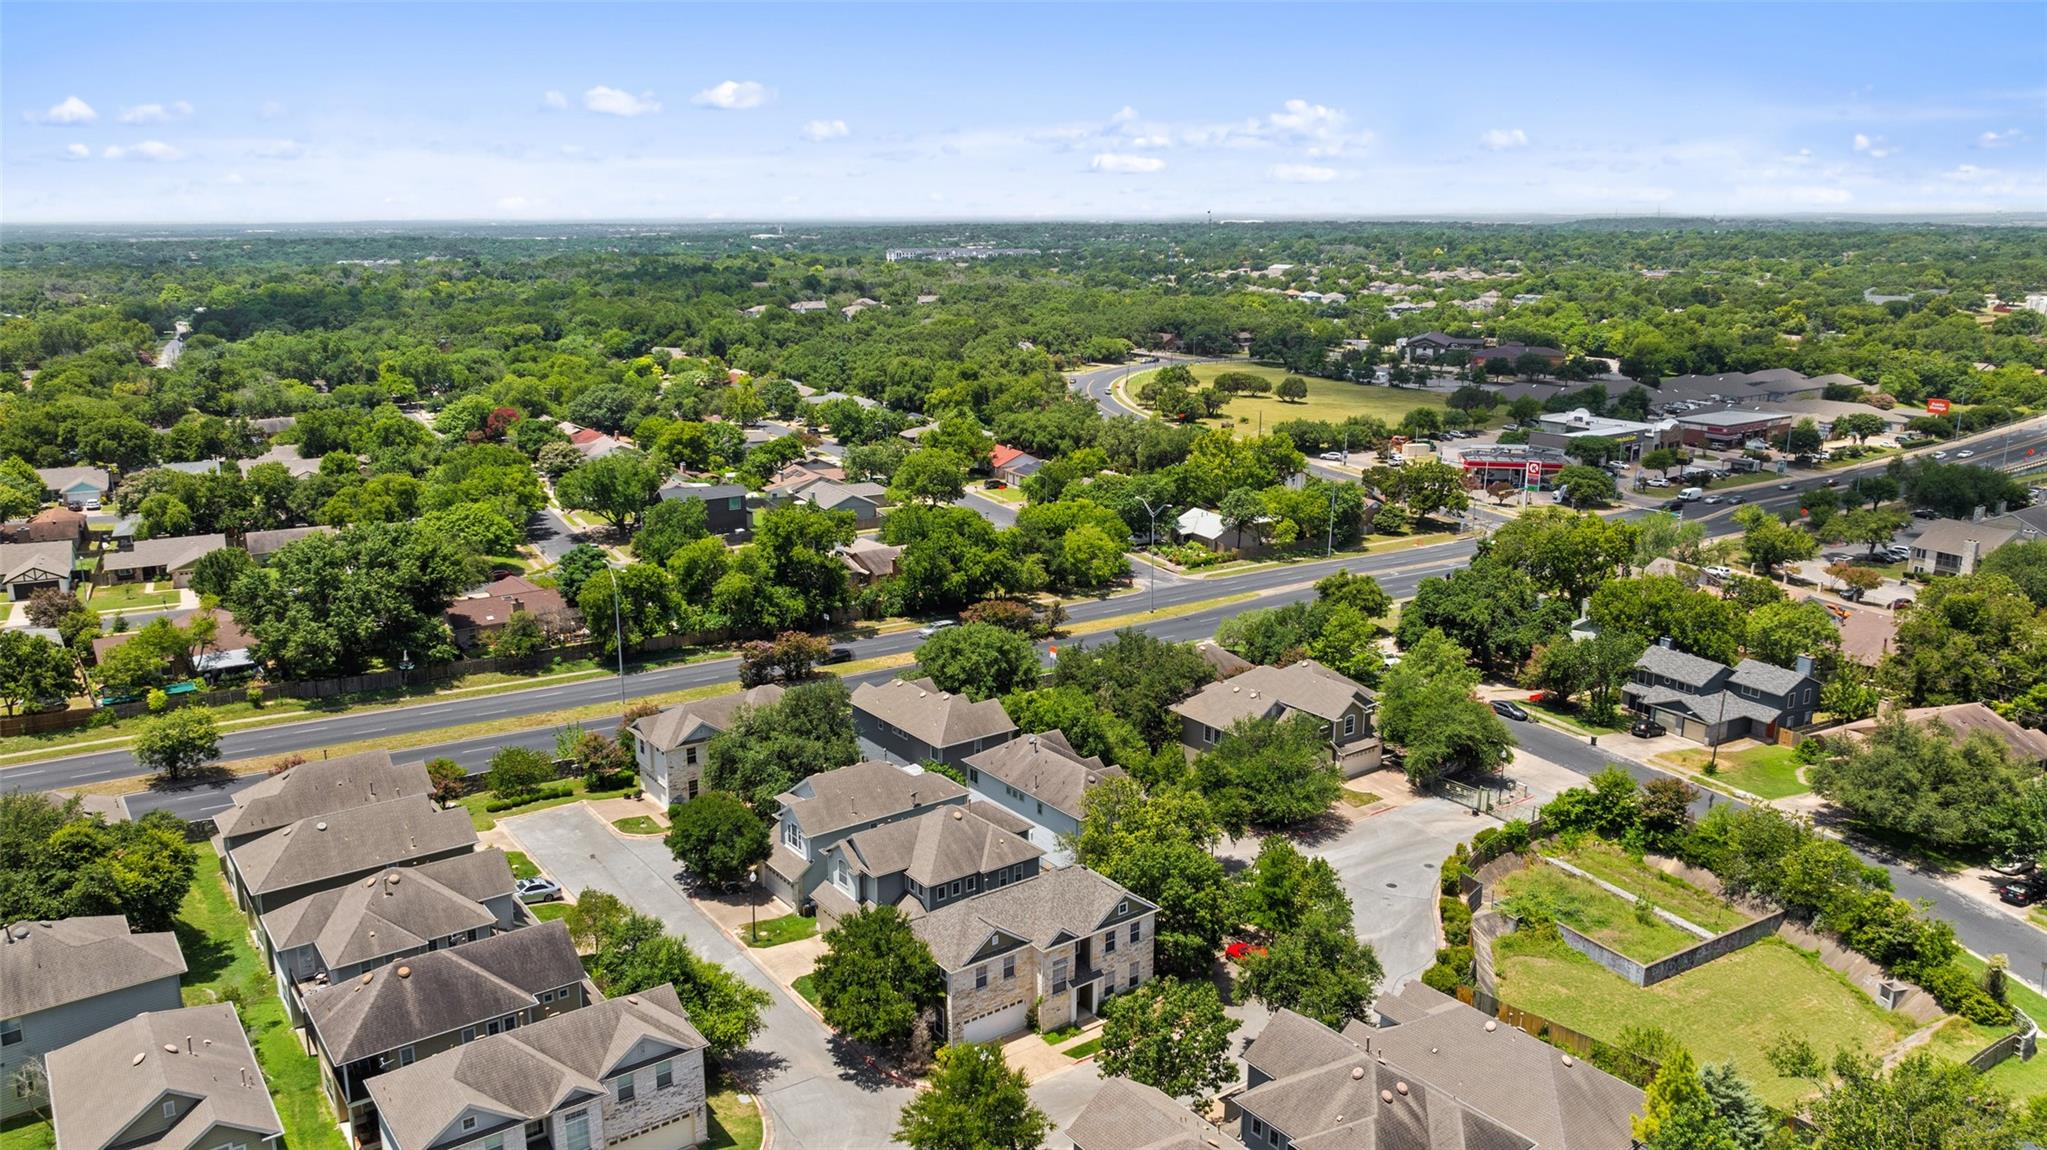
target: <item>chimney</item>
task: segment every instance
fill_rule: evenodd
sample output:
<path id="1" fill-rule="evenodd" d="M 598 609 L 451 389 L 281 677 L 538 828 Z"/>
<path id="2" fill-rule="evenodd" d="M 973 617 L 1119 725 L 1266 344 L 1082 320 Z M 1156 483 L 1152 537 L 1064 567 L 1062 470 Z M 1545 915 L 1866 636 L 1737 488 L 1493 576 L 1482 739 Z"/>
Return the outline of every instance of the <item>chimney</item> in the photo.
<path id="1" fill-rule="evenodd" d="M 1985 516 L 1985 508 L 1979 504 L 1973 509 L 1970 522 L 1981 523 Z"/>
<path id="2" fill-rule="evenodd" d="M 1811 677 L 1814 673 L 1814 657 L 1808 654 L 1799 654 L 1795 660 L 1795 670 L 1802 676 Z"/>
<path id="3" fill-rule="evenodd" d="M 1667 636 L 1659 637 L 1657 642 L 1659 646 L 1665 649 L 1673 649 L 1673 643 L 1671 638 Z"/>

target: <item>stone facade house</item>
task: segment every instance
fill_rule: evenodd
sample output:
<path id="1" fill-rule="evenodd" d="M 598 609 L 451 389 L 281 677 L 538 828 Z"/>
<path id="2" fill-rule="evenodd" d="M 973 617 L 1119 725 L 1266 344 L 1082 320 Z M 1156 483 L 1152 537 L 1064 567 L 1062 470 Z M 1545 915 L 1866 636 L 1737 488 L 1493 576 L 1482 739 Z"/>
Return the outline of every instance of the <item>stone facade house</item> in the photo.
<path id="1" fill-rule="evenodd" d="M 284 1129 L 233 1003 L 220 1003 L 142 1013 L 49 1055 L 51 1110 L 57 1146 L 64 1150 L 244 1150 L 261 1145 L 275 1146 Z"/>
<path id="2" fill-rule="evenodd" d="M 553 921 L 452 949 L 427 952 L 360 975 L 348 982 L 317 989 L 305 995 L 306 1034 L 320 1065 L 324 1086 L 338 1113 L 347 1115 L 358 1144 L 372 1140 L 377 1128 L 369 1083 L 383 1073 L 415 1064 L 443 1051 L 582 1008 L 595 997 L 565 925 Z"/>
<path id="3" fill-rule="evenodd" d="M 1371 725 L 1377 698 L 1368 688 L 1311 659 L 1304 659 L 1284 667 L 1256 666 L 1225 681 L 1212 683 L 1170 708 L 1182 720 L 1181 744 L 1190 756 L 1210 748 L 1227 736 L 1233 724 L 1248 719 L 1310 716 L 1326 725 L 1331 752 L 1347 777 L 1354 777 L 1379 766 L 1381 745 Z"/>
<path id="4" fill-rule="evenodd" d="M 942 691 L 928 678 L 860 684 L 851 695 L 856 733 L 899 762 L 914 763 L 933 760 L 960 767 L 968 757 L 1016 736 L 1017 728 L 997 699 L 975 702 L 963 696 Z"/>
<path id="5" fill-rule="evenodd" d="M 799 910 L 823 878 L 829 849 L 851 834 L 916 814 L 935 806 L 967 804 L 967 790 L 943 775 L 903 769 L 886 762 L 869 761 L 831 771 L 812 774 L 778 797 L 779 806 L 772 853 L 761 871 L 761 882 L 771 894 Z"/>
<path id="6" fill-rule="evenodd" d="M 1811 656 L 1799 656 L 1794 670 L 1746 658 L 1733 667 L 1675 650 L 1667 638 L 1647 648 L 1635 664 L 1631 680 L 1622 687 L 1623 698 L 1631 711 L 1662 724 L 1669 732 L 1710 746 L 1742 737 L 1775 743 L 1781 730 L 1810 725 L 1819 693 Z"/>
<path id="7" fill-rule="evenodd" d="M 374 1079 L 370 1087 L 379 1117 L 379 1141 L 386 1150 L 674 1150 L 700 1145 L 709 1137 L 704 1052 L 708 1044 L 691 1023 L 672 986 L 663 985 L 481 1040 Z"/>
<path id="8" fill-rule="evenodd" d="M 741 707 L 772 706 L 785 692 L 780 684 L 765 684 L 748 690 L 674 705 L 635 721 L 630 728 L 639 781 L 650 799 L 664 806 L 689 801 L 699 793 L 709 740 L 730 726 Z"/>
<path id="9" fill-rule="evenodd" d="M 1036 876 L 1044 852 L 1025 837 L 1031 825 L 988 803 L 950 804 L 851 834 L 826 850 L 826 880 L 812 890 L 821 928 L 857 911 L 878 905 L 897 906 L 912 914 L 934 910 L 956 901 Z"/>
<path id="10" fill-rule="evenodd" d="M 403 867 L 470 852 L 478 841 L 469 812 L 459 807 L 442 809 L 425 796 L 410 796 L 307 818 L 230 849 L 225 864 L 240 905 L 255 918 L 315 892 L 358 880 L 390 867 Z"/>
<path id="11" fill-rule="evenodd" d="M 7 924 L 0 940 L 0 1044 L 0 1118 L 12 1118 L 41 1107 L 48 1099 L 45 1056 L 144 1012 L 176 1010 L 181 1005 L 180 980 L 188 968 L 174 933 L 132 933 L 125 917 L 110 915 Z"/>
<path id="12" fill-rule="evenodd" d="M 1104 780 L 1125 776 L 1121 768 L 1104 765 L 1098 756 L 1080 756 L 1060 730 L 1053 730 L 1014 738 L 967 758 L 964 765 L 969 787 L 976 794 L 1029 822 L 1031 841 L 1063 862 L 1060 836 L 1078 833 L 1086 792 Z"/>
<path id="13" fill-rule="evenodd" d="M 985 1042 L 1024 1030 L 1032 1002 L 1036 1002 L 1038 1028 L 1049 1030 L 1088 1019 L 1112 993 L 1128 990 L 1152 978 L 1156 907 L 1093 871 L 1077 866 L 1046 871 L 1037 876 L 913 918 L 913 930 L 926 942 L 946 978 L 944 1040 Z"/>
<path id="14" fill-rule="evenodd" d="M 366 972 L 415 955 L 485 939 L 527 922 L 516 897 L 508 856 L 495 849 L 456 855 L 407 868 L 391 868 L 347 884 L 322 890 L 266 913 L 259 919 L 260 937 L 293 1024 L 303 1023 L 302 995 L 325 986 L 345 983 Z"/>

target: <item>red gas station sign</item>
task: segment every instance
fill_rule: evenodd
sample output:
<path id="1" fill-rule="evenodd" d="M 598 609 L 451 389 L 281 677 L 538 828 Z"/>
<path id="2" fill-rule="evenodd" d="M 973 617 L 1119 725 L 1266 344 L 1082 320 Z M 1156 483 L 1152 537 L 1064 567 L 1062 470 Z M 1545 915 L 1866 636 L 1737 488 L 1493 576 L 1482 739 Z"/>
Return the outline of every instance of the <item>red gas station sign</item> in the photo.
<path id="1" fill-rule="evenodd" d="M 1927 401 L 1926 407 L 1929 413 L 1937 415 L 1944 415 L 1949 413 L 1951 409 L 1950 400 L 1943 398 L 1932 398 Z"/>

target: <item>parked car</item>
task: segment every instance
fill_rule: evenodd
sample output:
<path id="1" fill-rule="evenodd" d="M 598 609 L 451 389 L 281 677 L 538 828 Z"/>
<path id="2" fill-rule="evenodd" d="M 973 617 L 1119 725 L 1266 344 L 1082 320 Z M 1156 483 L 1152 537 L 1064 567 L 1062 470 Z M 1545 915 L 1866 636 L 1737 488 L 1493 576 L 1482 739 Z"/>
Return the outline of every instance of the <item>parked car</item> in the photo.
<path id="1" fill-rule="evenodd" d="M 1972 450 L 1963 450 L 1957 453 L 1957 458 L 1964 459 L 1974 458 L 1976 452 Z"/>
<path id="2" fill-rule="evenodd" d="M 1343 453 L 1338 451 L 1326 451 L 1319 454 L 1321 460 L 1332 462 L 1342 462 L 1343 458 Z"/>
<path id="3" fill-rule="evenodd" d="M 1267 952 L 1267 947 L 1243 941 L 1236 941 L 1228 944 L 1225 949 L 1226 957 L 1233 962 L 1240 962 L 1249 957 L 1264 956 Z"/>
<path id="4" fill-rule="evenodd" d="M 1793 484 L 1789 483 L 1781 483 L 1777 486 L 1777 490 L 1787 492 L 1793 490 Z"/>
<path id="5" fill-rule="evenodd" d="M 957 620 L 947 619 L 940 619 L 919 628 L 917 633 L 920 637 L 928 638 L 945 629 L 958 626 Z"/>
<path id="6" fill-rule="evenodd" d="M 854 653 L 851 648 L 842 646 L 830 647 L 822 663 L 828 665 L 852 661 Z"/>
<path id="7" fill-rule="evenodd" d="M 1929 520 L 1936 519 L 1940 517 L 1938 512 L 1928 508 L 1917 508 L 1911 513 L 1914 518 Z"/>
<path id="8" fill-rule="evenodd" d="M 515 894 L 521 903 L 538 903 L 556 900 L 562 897 L 562 890 L 559 884 L 544 877 L 531 877 L 515 881 Z"/>
<path id="9" fill-rule="evenodd" d="M 1660 736 L 1667 733 L 1666 728 L 1661 724 L 1649 719 L 1639 719 L 1630 728 L 1631 735 L 1640 738 L 1648 738 Z"/>
<path id="10" fill-rule="evenodd" d="M 1892 546 L 1884 549 L 1882 554 L 1885 559 L 1891 562 L 1902 562 L 1910 559 L 1911 555 L 1910 548 L 1902 546 Z"/>
<path id="11" fill-rule="evenodd" d="M 2047 883 L 2036 877 L 2015 880 L 2002 884 L 1998 889 L 2000 899 L 2005 903 L 2016 906 L 2030 906 L 2047 894 Z"/>
<path id="12" fill-rule="evenodd" d="M 1670 482 L 1665 478 L 1661 476 L 1651 476 L 1645 482 L 1646 486 L 1653 488 L 1667 488 Z"/>
<path id="13" fill-rule="evenodd" d="M 1493 700 L 1490 705 L 1492 710 L 1499 716 L 1521 722 L 1528 721 L 1529 715 L 1526 710 L 1514 702 L 1507 700 Z"/>
<path id="14" fill-rule="evenodd" d="M 1734 573 L 1730 568 L 1724 565 L 1715 565 L 1702 568 L 1705 574 L 1717 580 L 1723 581 L 1732 577 Z"/>

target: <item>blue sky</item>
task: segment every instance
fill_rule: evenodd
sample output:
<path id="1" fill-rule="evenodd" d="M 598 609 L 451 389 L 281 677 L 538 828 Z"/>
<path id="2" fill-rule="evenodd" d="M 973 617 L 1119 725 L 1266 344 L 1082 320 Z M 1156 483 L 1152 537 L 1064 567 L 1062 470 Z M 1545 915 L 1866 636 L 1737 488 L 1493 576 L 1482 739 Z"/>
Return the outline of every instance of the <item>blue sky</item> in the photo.
<path id="1" fill-rule="evenodd" d="M 0 222 L 666 218 L 730 220 L 972 218 L 1578 213 L 1919 213 L 2047 208 L 2047 4 L 1746 6 L 1729 4 L 935 5 L 33 4 L 0 4 Z"/>

